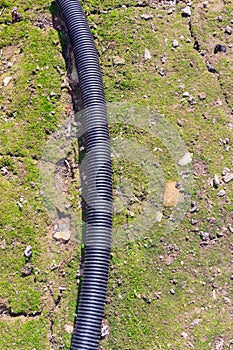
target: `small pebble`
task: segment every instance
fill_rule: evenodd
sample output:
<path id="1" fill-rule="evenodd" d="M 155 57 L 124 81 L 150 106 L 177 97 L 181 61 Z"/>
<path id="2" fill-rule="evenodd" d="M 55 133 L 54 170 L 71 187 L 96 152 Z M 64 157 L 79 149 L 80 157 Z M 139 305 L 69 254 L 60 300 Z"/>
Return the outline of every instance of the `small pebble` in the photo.
<path id="1" fill-rule="evenodd" d="M 230 173 L 230 169 L 226 167 L 225 167 L 223 171 L 222 172 L 222 176 L 224 176 L 229 173 Z"/>
<path id="2" fill-rule="evenodd" d="M 109 336 L 110 331 L 110 327 L 109 323 L 107 319 L 103 319 L 101 327 L 101 338 L 105 338 Z"/>
<path id="3" fill-rule="evenodd" d="M 179 45 L 178 41 L 175 39 L 174 41 L 173 39 L 172 46 L 175 48 L 179 46 Z"/>
<path id="4" fill-rule="evenodd" d="M 200 92 L 198 95 L 200 101 L 202 101 L 206 99 L 206 93 L 204 92 Z"/>
<path id="5" fill-rule="evenodd" d="M 220 238 L 224 236 L 224 233 L 220 231 L 218 232 L 217 233 L 217 237 Z"/>
<path id="6" fill-rule="evenodd" d="M 12 23 L 20 22 L 23 18 L 22 16 L 18 11 L 17 7 L 14 7 L 12 10 Z"/>
<path id="7" fill-rule="evenodd" d="M 151 14 L 142 14 L 141 17 L 142 19 L 147 20 L 154 18 L 153 17 L 153 15 Z"/>
<path id="8" fill-rule="evenodd" d="M 8 174 L 8 171 L 7 167 L 2 167 L 1 170 L 1 174 L 4 176 Z"/>
<path id="9" fill-rule="evenodd" d="M 217 175 L 216 173 L 214 176 L 213 183 L 214 187 L 216 187 L 217 188 L 220 184 L 220 180 L 218 176 Z"/>
<path id="10" fill-rule="evenodd" d="M 73 328 L 75 328 L 71 325 L 66 324 L 64 327 L 67 333 L 72 334 L 73 332 Z"/>
<path id="11" fill-rule="evenodd" d="M 175 294 L 175 290 L 173 289 L 171 289 L 170 292 L 170 294 L 174 295 Z"/>
<path id="12" fill-rule="evenodd" d="M 183 10 L 182 8 L 182 16 L 185 17 L 190 17 L 191 15 L 191 10 L 190 6 L 186 6 Z"/>
<path id="13" fill-rule="evenodd" d="M 213 73 L 217 73 L 216 69 L 214 67 L 211 63 L 207 61 L 206 64 L 206 66 L 209 72 Z"/>
<path id="14" fill-rule="evenodd" d="M 32 254 L 32 248 L 29 244 L 29 246 L 27 246 L 24 252 L 24 254 L 26 258 L 30 258 Z"/>
<path id="15" fill-rule="evenodd" d="M 217 194 L 217 196 L 221 197 L 225 196 L 226 193 L 225 190 L 221 189 L 223 190 L 220 190 Z"/>
<path id="16" fill-rule="evenodd" d="M 221 16 L 222 15 L 218 16 L 218 21 L 221 22 L 223 21 L 223 17 Z"/>
<path id="17" fill-rule="evenodd" d="M 186 332 L 182 332 L 181 334 L 182 338 L 188 338 L 188 334 Z"/>
<path id="18" fill-rule="evenodd" d="M 233 34 L 232 33 L 232 27 L 228 26 L 225 28 L 225 33 L 229 35 Z"/>
<path id="19" fill-rule="evenodd" d="M 7 86 L 13 78 L 10 76 L 6 77 L 3 79 L 3 86 Z"/>
<path id="20" fill-rule="evenodd" d="M 192 201 L 191 206 L 190 212 L 193 213 L 198 211 L 199 209 L 197 206 L 195 201 Z"/>
<path id="21" fill-rule="evenodd" d="M 177 125 L 180 127 L 184 126 L 183 125 L 183 121 L 180 119 L 177 120 Z"/>
<path id="22" fill-rule="evenodd" d="M 214 53 L 217 54 L 219 52 L 224 52 L 225 54 L 226 50 L 226 46 L 225 45 L 217 44 L 214 49 Z"/>
<path id="23" fill-rule="evenodd" d="M 150 52 L 147 48 L 145 49 L 144 58 L 147 60 L 151 59 L 152 56 L 151 56 Z"/>
<path id="24" fill-rule="evenodd" d="M 164 68 L 162 68 L 157 72 L 162 76 L 166 75 L 165 74 L 165 72 Z"/>
<path id="25" fill-rule="evenodd" d="M 202 5 L 204 7 L 202 8 L 207 8 L 209 4 L 208 1 L 204 1 Z"/>
<path id="26" fill-rule="evenodd" d="M 190 96 L 189 91 L 188 93 L 187 91 L 183 93 L 183 97 L 185 98 Z"/>
<path id="27" fill-rule="evenodd" d="M 33 271 L 33 267 L 31 266 L 29 267 L 26 266 L 22 267 L 22 268 L 21 272 L 23 277 L 24 275 L 25 277 L 31 275 L 31 274 Z"/>
<path id="28" fill-rule="evenodd" d="M 223 177 L 223 181 L 226 183 L 230 182 L 233 178 L 233 173 L 229 173 L 224 176 Z"/>

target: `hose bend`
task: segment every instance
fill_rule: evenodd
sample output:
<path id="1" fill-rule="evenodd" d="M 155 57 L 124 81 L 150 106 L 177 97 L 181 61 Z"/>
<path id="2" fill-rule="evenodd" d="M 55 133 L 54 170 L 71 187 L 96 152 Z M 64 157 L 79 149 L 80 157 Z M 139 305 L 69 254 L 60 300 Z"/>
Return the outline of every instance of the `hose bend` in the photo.
<path id="1" fill-rule="evenodd" d="M 103 318 L 107 287 L 110 258 L 111 242 L 112 220 L 112 174 L 111 157 L 107 115 L 101 71 L 98 56 L 89 27 L 81 6 L 78 0 L 56 0 L 60 9 L 67 28 L 74 54 L 78 74 L 83 106 L 82 116 L 85 133 L 87 172 L 87 216 L 84 259 L 83 281 L 82 282 L 78 305 L 78 313 L 73 335 L 71 348 L 72 350 L 83 349 L 94 350 L 98 349 Z"/>

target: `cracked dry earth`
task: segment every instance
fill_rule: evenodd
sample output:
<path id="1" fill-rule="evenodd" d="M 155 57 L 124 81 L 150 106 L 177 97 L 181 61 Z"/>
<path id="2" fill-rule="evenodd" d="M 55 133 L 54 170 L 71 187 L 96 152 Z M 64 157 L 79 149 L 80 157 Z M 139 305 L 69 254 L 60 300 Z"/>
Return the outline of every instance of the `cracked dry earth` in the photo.
<path id="1" fill-rule="evenodd" d="M 113 248 L 105 320 L 105 335 L 100 347 L 105 350 L 117 349 L 128 350 L 154 349 L 173 350 L 193 349 L 200 350 L 233 350 L 232 322 L 233 244 L 233 179 L 232 139 L 233 119 L 232 80 L 233 10 L 232 1 L 156 1 L 88 0 L 83 3 L 100 58 L 107 102 L 123 102 L 149 107 L 166 118 L 184 141 L 192 157 L 194 185 L 189 210 L 171 234 L 165 230 L 173 208 L 164 206 L 161 220 L 138 239 Z M 59 127 L 72 113 L 79 103 L 71 77 L 72 73 L 65 50 L 67 37 L 55 5 L 42 0 L 33 3 L 22 0 L 10 1 L 0 3 L 1 50 L 0 171 L 0 258 L 1 270 L 0 293 L 0 349 L 48 350 L 69 349 L 76 307 L 76 298 L 80 273 L 80 246 L 73 234 L 68 241 L 54 239 L 54 213 L 59 212 L 59 219 L 64 218 L 55 205 L 52 209 L 42 199 L 40 163 L 46 145 Z M 148 191 L 146 179 L 139 167 L 127 161 L 113 158 L 115 200 L 119 202 L 119 189 L 122 180 L 132 183 L 131 197 L 125 207 L 115 210 L 114 227 L 132 225 L 142 211 Z M 165 180 L 171 184 L 177 181 L 176 168 L 163 143 L 146 132 L 113 123 L 110 127 L 112 140 L 121 136 L 135 141 L 150 150 L 163 169 Z M 57 163 L 61 186 L 75 216 L 81 217 L 81 202 L 77 147 L 75 141 L 64 159 Z M 177 203 L 171 198 L 170 203 Z"/>

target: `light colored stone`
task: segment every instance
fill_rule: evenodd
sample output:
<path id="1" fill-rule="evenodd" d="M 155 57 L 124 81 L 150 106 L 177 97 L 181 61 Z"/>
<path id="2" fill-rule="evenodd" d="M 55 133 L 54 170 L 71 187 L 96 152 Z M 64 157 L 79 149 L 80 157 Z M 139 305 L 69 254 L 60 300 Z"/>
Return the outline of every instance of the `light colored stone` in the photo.
<path id="1" fill-rule="evenodd" d="M 182 14 L 183 16 L 187 16 L 190 17 L 191 15 L 191 10 L 190 6 L 186 6 L 183 10 L 182 8 Z"/>
<path id="2" fill-rule="evenodd" d="M 176 40 L 173 40 L 172 45 L 174 48 L 178 47 L 179 45 L 178 40 L 174 39 Z"/>
<path id="3" fill-rule="evenodd" d="M 67 333 L 72 334 L 73 332 L 73 326 L 68 324 L 67 323 L 64 327 Z"/>
<path id="4" fill-rule="evenodd" d="M 225 190 L 221 189 L 223 190 L 220 190 L 217 194 L 217 196 L 221 197 L 225 196 L 226 193 Z"/>
<path id="5" fill-rule="evenodd" d="M 232 27 L 228 26 L 225 28 L 225 33 L 231 35 L 232 33 Z"/>
<path id="6" fill-rule="evenodd" d="M 230 169 L 226 167 L 225 167 L 223 171 L 222 172 L 222 176 L 224 176 L 229 173 L 230 173 Z"/>
<path id="7" fill-rule="evenodd" d="M 146 60 L 152 59 L 150 58 L 152 57 L 150 53 L 150 52 L 146 47 L 144 56 Z"/>
<path id="8" fill-rule="evenodd" d="M 6 77 L 3 79 L 3 86 L 7 86 L 13 78 L 10 76 Z"/>
<path id="9" fill-rule="evenodd" d="M 188 334 L 186 332 L 182 332 L 181 335 L 183 338 L 188 338 Z"/>
<path id="10" fill-rule="evenodd" d="M 142 19 L 147 20 L 154 18 L 153 17 L 153 15 L 151 14 L 142 14 L 141 17 Z"/>
<path id="11" fill-rule="evenodd" d="M 107 319 L 103 319 L 101 327 L 101 338 L 105 338 L 109 336 L 110 331 L 110 327 L 109 323 Z"/>
<path id="12" fill-rule="evenodd" d="M 184 166 L 192 162 L 192 153 L 187 152 L 179 161 L 178 164 L 182 166 Z"/>
<path id="13" fill-rule="evenodd" d="M 204 92 L 200 92 L 198 95 L 198 96 L 201 101 L 206 99 L 206 93 Z"/>
<path id="14" fill-rule="evenodd" d="M 58 231 L 54 233 L 53 238 L 58 241 L 63 242 L 65 243 L 69 241 L 71 236 L 71 232 L 68 230 L 64 231 Z"/>
<path id="15" fill-rule="evenodd" d="M 217 175 L 217 174 L 214 175 L 213 184 L 216 188 L 217 187 L 220 185 L 220 180 L 218 176 Z"/>
<path id="16" fill-rule="evenodd" d="M 229 181 L 233 180 L 233 173 L 229 173 L 227 174 L 223 177 L 223 181 L 226 183 L 231 182 Z"/>
<path id="17" fill-rule="evenodd" d="M 124 63 L 126 63 L 124 58 L 117 56 L 113 58 L 113 64 L 116 65 L 121 66 L 126 64 Z"/>

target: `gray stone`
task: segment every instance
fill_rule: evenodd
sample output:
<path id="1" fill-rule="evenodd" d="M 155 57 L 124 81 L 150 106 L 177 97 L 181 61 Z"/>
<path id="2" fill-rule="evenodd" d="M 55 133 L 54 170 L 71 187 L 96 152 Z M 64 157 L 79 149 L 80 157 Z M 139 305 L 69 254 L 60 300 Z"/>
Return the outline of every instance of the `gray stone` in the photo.
<path id="1" fill-rule="evenodd" d="M 233 178 L 233 173 L 229 173 L 224 176 L 223 177 L 223 181 L 226 183 L 230 182 Z"/>
<path id="2" fill-rule="evenodd" d="M 3 86 L 7 86 L 13 78 L 10 76 L 6 77 L 3 79 Z"/>

